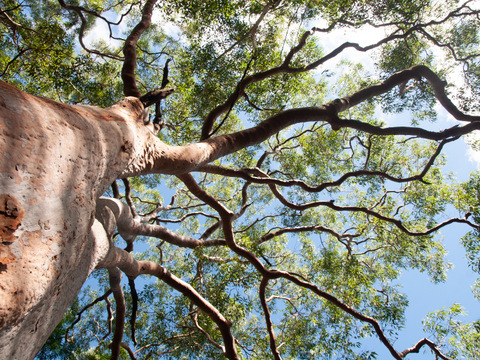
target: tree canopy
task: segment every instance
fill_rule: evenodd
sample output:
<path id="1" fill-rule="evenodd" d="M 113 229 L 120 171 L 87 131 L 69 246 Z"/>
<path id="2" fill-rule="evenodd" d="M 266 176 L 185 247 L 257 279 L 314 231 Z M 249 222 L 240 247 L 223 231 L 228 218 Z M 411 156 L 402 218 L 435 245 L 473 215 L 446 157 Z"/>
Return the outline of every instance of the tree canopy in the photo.
<path id="1" fill-rule="evenodd" d="M 463 183 L 441 169 L 446 164 L 445 147 L 480 128 L 480 7 L 478 1 L 316 0 L 211 0 L 145 0 L 0 0 L 0 73 L 2 79 L 29 93 L 66 103 L 107 107 L 127 96 L 139 98 L 149 112 L 143 120 L 166 146 L 179 146 L 175 171 L 154 159 L 139 172 L 128 169 L 97 202 L 97 217 L 118 249 L 115 260 L 92 273 L 89 287 L 83 289 L 37 358 L 127 359 L 240 358 L 269 359 L 375 359 L 376 352 L 361 345 L 364 338 L 378 337 L 395 359 L 410 358 L 424 346 L 438 358 L 480 358 L 480 322 L 460 323 L 455 317 L 463 312 L 458 303 L 427 315 L 424 328 L 433 335 L 403 350 L 393 344 L 404 323 L 408 300 L 397 280 L 403 270 L 416 269 L 428 273 L 434 283 L 445 281 L 450 266 L 439 231 L 454 222 L 471 230 L 462 240 L 472 270 L 480 272 L 480 172 Z M 450 128 L 439 130 L 435 123 L 440 108 L 456 119 Z M 361 31 L 378 36 L 358 43 L 348 42 L 348 36 Z M 338 61 L 349 48 L 371 62 L 360 63 L 354 58 Z M 198 151 L 198 162 L 183 160 L 192 151 Z M 391 113 L 403 122 L 399 126 L 387 123 Z M 473 288 L 478 299 L 480 292 L 478 281 Z M 338 41 L 342 32 L 347 42 Z M 128 280 L 121 282 L 122 271 Z"/>

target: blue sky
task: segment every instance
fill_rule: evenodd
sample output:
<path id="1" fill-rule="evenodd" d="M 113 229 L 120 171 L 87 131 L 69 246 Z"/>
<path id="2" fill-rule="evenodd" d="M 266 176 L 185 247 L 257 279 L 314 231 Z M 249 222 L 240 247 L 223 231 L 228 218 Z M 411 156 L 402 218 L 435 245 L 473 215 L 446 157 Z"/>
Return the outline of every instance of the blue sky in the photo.
<path id="1" fill-rule="evenodd" d="M 439 236 L 443 237 L 444 243 L 449 252 L 446 258 L 454 264 L 454 268 L 447 273 L 447 281 L 436 285 L 431 282 L 428 275 L 417 270 L 404 272 L 398 281 L 403 287 L 404 291 L 407 295 L 409 300 L 409 306 L 406 312 L 406 322 L 404 330 L 400 333 L 398 339 L 394 344 L 395 348 L 400 351 L 412 346 L 421 339 L 429 335 L 423 332 L 422 320 L 426 314 L 441 308 L 450 306 L 454 303 L 460 303 L 465 309 L 468 314 L 460 319 L 466 322 L 480 319 L 480 302 L 475 299 L 470 288 L 478 277 L 467 265 L 464 247 L 460 244 L 460 240 L 465 233 L 470 230 L 468 226 L 456 224 L 443 228 Z M 447 145 L 444 150 L 447 155 L 448 161 L 444 171 L 455 173 L 459 182 L 467 180 L 471 172 L 478 169 L 478 163 L 474 160 L 479 154 L 473 152 L 462 138 L 455 142 Z M 453 120 L 444 111 L 440 111 L 438 122 L 430 125 L 429 127 L 440 129 L 454 125 Z M 381 344 L 379 340 L 373 339 L 365 343 L 375 348 L 379 355 L 377 359 L 388 359 L 392 358 L 388 351 Z M 435 359 L 434 355 L 428 350 L 419 353 L 410 355 L 408 359 Z M 451 217 L 460 216 L 454 209 L 447 214 Z"/>

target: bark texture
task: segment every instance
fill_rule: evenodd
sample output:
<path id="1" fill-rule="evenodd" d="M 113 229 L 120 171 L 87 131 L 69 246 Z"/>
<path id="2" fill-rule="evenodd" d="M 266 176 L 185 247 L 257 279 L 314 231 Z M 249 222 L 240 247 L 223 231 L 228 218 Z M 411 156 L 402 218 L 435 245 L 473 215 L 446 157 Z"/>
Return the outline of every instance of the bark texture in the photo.
<path id="1" fill-rule="evenodd" d="M 6 83 L 0 82 L 0 270 L 0 359 L 30 359 L 34 357 L 58 323 L 89 274 L 108 251 L 108 243 L 102 226 L 94 218 L 96 200 L 131 161 L 135 143 L 140 144 L 138 138 L 148 138 L 148 132 L 143 125 L 141 117 L 143 106 L 138 99 L 128 98 L 107 109 L 84 106 L 69 106 L 50 100 L 26 94 Z"/>

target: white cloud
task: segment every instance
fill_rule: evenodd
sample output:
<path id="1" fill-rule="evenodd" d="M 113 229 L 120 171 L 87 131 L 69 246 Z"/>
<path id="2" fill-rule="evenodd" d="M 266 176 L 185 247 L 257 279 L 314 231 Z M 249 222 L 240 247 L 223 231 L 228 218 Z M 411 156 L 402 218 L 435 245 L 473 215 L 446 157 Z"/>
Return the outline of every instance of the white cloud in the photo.
<path id="1" fill-rule="evenodd" d="M 162 12 L 158 11 L 153 13 L 152 18 L 152 22 L 159 25 L 162 29 L 164 33 L 168 36 L 176 39 L 180 39 L 182 34 L 181 28 L 164 18 Z"/>
<path id="2" fill-rule="evenodd" d="M 377 43 L 379 41 L 385 37 L 385 30 L 366 25 L 358 29 L 344 28 L 338 28 L 327 34 L 320 33 L 319 38 L 319 43 L 323 48 L 326 55 L 346 42 L 357 43 L 363 47 Z M 347 59 L 362 63 L 365 69 L 370 72 L 373 72 L 374 68 L 374 61 L 371 56 L 372 51 L 364 52 L 359 51 L 352 48 L 348 48 L 331 60 L 333 62 L 329 66 L 335 65 L 343 59 Z M 312 22 L 311 26 L 321 27 L 325 24 Z"/>
<path id="3" fill-rule="evenodd" d="M 84 36 L 83 41 L 86 47 L 91 48 L 93 44 L 99 41 L 103 41 L 107 46 L 112 47 L 117 47 L 122 45 L 122 41 L 111 39 L 110 36 L 110 32 L 109 28 L 107 24 L 103 19 L 97 18 L 94 27 Z M 122 37 L 123 30 L 127 27 L 125 26 L 126 18 L 125 20 L 117 26 L 112 25 L 112 29 L 114 37 Z M 115 12 L 111 11 L 103 14 L 102 15 L 110 21 L 117 22 L 121 16 Z"/>

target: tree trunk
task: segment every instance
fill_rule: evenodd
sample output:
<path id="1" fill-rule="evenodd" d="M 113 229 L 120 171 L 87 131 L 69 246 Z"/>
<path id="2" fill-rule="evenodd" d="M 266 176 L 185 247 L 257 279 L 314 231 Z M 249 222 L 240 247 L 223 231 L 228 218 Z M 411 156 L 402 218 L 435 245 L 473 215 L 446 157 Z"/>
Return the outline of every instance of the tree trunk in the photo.
<path id="1" fill-rule="evenodd" d="M 104 228 L 95 218 L 96 201 L 115 179 L 150 173 L 183 174 L 201 167 L 220 157 L 264 140 L 273 132 L 298 121 L 287 112 L 251 129 L 208 139 L 200 143 L 181 146 L 171 146 L 163 143 L 145 126 L 143 120 L 144 106 L 138 98 L 128 97 L 106 109 L 89 106 L 72 106 L 27 94 L 4 82 L 0 81 L 0 284 L 0 359 L 30 359 L 35 356 L 60 320 L 92 270 L 104 259 L 109 247 Z M 319 112 L 306 117 L 312 121 L 325 117 L 325 111 L 320 108 Z"/>
<path id="2" fill-rule="evenodd" d="M 158 140 L 145 127 L 142 120 L 143 106 L 137 98 L 127 98 L 107 109 L 85 106 L 69 106 L 47 99 L 26 94 L 6 83 L 0 81 L 0 271 L 0 359 L 32 359 L 40 349 L 67 309 L 90 273 L 107 252 L 108 246 L 103 229 L 95 219 L 95 202 L 115 179 L 132 163 L 133 154 L 146 151 L 143 146 L 150 141 Z"/>

